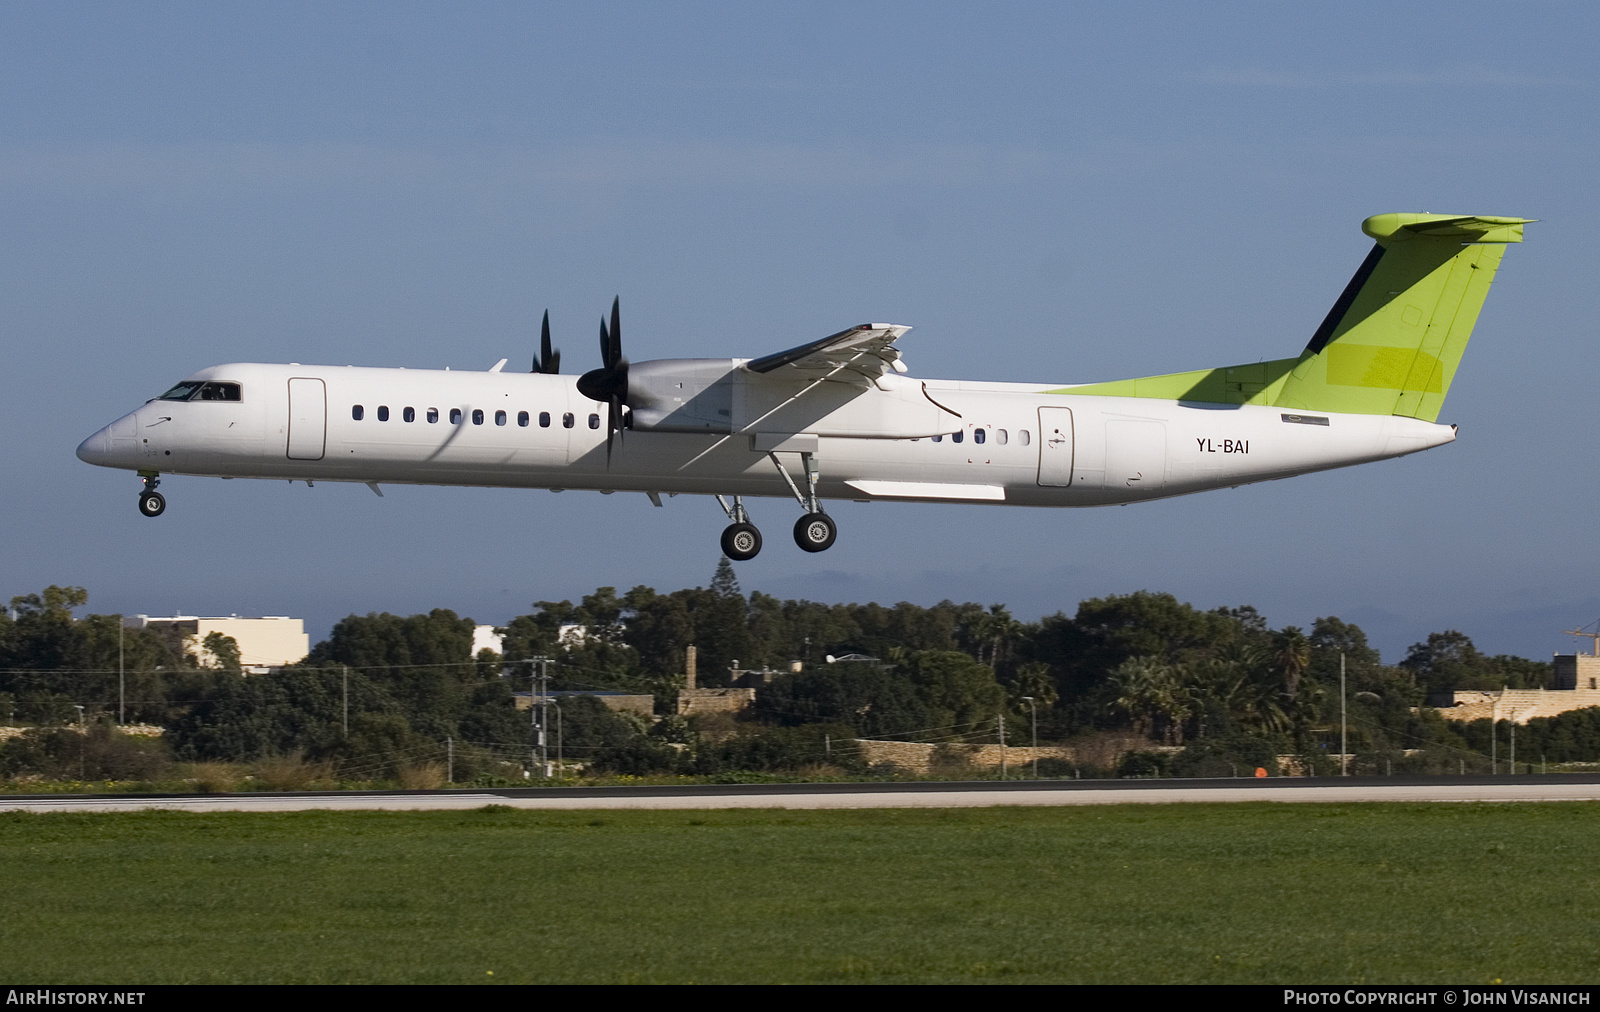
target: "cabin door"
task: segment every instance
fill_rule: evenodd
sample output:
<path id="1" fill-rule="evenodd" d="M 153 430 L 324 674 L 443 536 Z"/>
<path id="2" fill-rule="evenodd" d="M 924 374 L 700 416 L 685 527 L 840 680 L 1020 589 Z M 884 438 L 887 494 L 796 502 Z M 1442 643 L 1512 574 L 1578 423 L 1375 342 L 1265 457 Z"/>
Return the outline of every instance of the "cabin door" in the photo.
<path id="1" fill-rule="evenodd" d="M 1042 486 L 1069 486 L 1072 481 L 1074 462 L 1074 433 L 1072 410 L 1065 407 L 1041 407 L 1039 411 L 1040 431 L 1038 484 Z"/>
<path id="2" fill-rule="evenodd" d="M 295 460 L 320 460 L 324 457 L 326 436 L 326 394 L 324 381 L 316 378 L 290 378 L 289 383 L 289 420 L 287 438 L 287 458 Z"/>

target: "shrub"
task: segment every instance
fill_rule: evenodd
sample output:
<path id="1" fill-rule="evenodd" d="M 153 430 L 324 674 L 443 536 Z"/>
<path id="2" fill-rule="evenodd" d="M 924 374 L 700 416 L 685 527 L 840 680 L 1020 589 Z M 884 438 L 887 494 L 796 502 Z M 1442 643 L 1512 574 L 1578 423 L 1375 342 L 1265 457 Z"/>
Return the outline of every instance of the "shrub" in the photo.
<path id="1" fill-rule="evenodd" d="M 446 773 L 444 765 L 436 762 L 401 765 L 398 771 L 398 780 L 403 790 L 436 790 L 444 786 Z"/>
<path id="2" fill-rule="evenodd" d="M 85 729 L 65 727 L 33 728 L 8 741 L 0 752 L 0 771 L 11 776 L 30 775 L 59 780 L 156 780 L 172 770 L 167 745 L 162 739 L 128 735 L 107 724 L 95 724 Z"/>
<path id="3" fill-rule="evenodd" d="M 246 775 L 244 767 L 234 764 L 215 762 L 199 762 L 180 768 L 181 778 L 193 782 L 197 791 L 204 793 L 227 793 L 235 791 Z"/>
<path id="4" fill-rule="evenodd" d="M 1116 768 L 1116 776 L 1120 778 L 1149 778 L 1171 776 L 1171 757 L 1168 753 L 1145 752 L 1134 751 L 1124 755 Z"/>
<path id="5" fill-rule="evenodd" d="M 263 758 L 253 766 L 254 779 L 269 791 L 299 791 L 311 789 L 319 785 L 331 786 L 334 779 L 331 767 L 325 763 L 307 763 L 298 755 Z"/>

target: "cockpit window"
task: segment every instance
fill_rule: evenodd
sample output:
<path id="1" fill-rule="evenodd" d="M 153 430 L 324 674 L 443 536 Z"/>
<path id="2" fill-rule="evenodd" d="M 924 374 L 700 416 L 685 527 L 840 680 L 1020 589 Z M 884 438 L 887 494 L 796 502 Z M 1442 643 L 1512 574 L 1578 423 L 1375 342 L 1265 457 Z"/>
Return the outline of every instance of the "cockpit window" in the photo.
<path id="1" fill-rule="evenodd" d="M 186 401 L 204 384 L 199 381 L 186 381 L 180 383 L 161 395 L 160 400 L 179 401 Z"/>
<path id="2" fill-rule="evenodd" d="M 159 399 L 169 401 L 185 401 L 192 400 L 241 402 L 241 386 L 236 383 L 187 381 L 178 384 L 162 395 Z"/>
<path id="3" fill-rule="evenodd" d="M 200 390 L 194 399 L 205 401 L 224 401 L 237 402 L 241 400 L 241 388 L 239 384 L 220 382 L 207 382 Z"/>

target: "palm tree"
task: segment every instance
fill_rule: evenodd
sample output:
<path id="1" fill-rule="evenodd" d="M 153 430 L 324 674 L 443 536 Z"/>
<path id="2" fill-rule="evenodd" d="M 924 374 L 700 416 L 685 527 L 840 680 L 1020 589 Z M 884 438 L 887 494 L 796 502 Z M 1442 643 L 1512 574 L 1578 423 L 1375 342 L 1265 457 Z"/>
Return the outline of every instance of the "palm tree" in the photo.
<path id="1" fill-rule="evenodd" d="M 1183 666 L 1170 664 L 1156 656 L 1141 656 L 1127 659 L 1111 672 L 1111 680 L 1119 695 L 1111 706 L 1128 714 L 1140 732 L 1148 734 L 1157 719 L 1165 717 L 1167 723 L 1164 736 L 1171 744 L 1182 744 L 1183 726 L 1193 711 L 1193 695 L 1187 683 L 1188 672 Z"/>
<path id="2" fill-rule="evenodd" d="M 1298 693 L 1301 680 L 1310 663 L 1310 643 L 1300 628 L 1291 626 L 1285 628 L 1280 635 L 1279 647 L 1273 659 L 1282 674 L 1284 695 L 1292 702 Z"/>
<path id="3" fill-rule="evenodd" d="M 1021 666 L 1015 678 L 1007 688 L 1008 699 L 1014 712 L 1021 714 L 1028 712 L 1028 707 L 1022 703 L 1023 698 L 1031 697 L 1037 706 L 1046 709 L 1055 705 L 1059 697 L 1055 684 L 1049 673 L 1049 665 L 1038 662 L 1032 662 Z"/>

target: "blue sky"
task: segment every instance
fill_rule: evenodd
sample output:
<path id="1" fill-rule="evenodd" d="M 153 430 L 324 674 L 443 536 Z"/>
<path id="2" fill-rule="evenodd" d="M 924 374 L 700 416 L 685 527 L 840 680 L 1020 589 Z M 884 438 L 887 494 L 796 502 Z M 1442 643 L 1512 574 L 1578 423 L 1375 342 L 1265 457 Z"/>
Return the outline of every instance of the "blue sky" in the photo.
<path id="1" fill-rule="evenodd" d="M 738 573 L 745 589 L 829 601 L 1003 601 L 1029 619 L 1108 593 L 1164 589 L 1200 606 L 1255 603 L 1276 626 L 1335 614 L 1366 627 L 1391 661 L 1432 630 L 1460 627 L 1487 650 L 1541 657 L 1573 645 L 1560 631 L 1600 617 L 1592 341 L 1596 321 L 1597 11 L 1585 4 L 344 4 L 256 4 L 14 4 L 0 8 L 0 393 L 11 512 L 0 554 L 1 596 L 66 582 L 89 588 L 91 611 L 299 614 L 318 637 L 344 613 L 449 607 L 489 623 L 604 585 L 674 588 L 708 583 L 724 518 L 710 500 L 493 490 L 355 487 L 169 478 L 167 515 L 153 522 L 135 513 L 136 479 L 76 461 L 77 441 L 197 367 L 236 360 L 468 368 L 528 360 L 546 307 L 570 373 L 596 365 L 595 320 L 620 293 L 630 358 L 761 355 L 870 319 L 913 325 L 903 344 L 913 376 L 1060 382 L 1094 381 L 1295 354 L 1367 251 L 1361 218 L 1394 209 L 1542 218 L 1507 258 L 1440 420 L 1461 425 L 1458 443 L 1400 461 L 1139 506 L 1077 511 L 838 503 L 839 544 L 809 557 L 778 536 Z M 795 510 L 777 501 L 756 504 L 755 519 L 781 536 Z"/>

